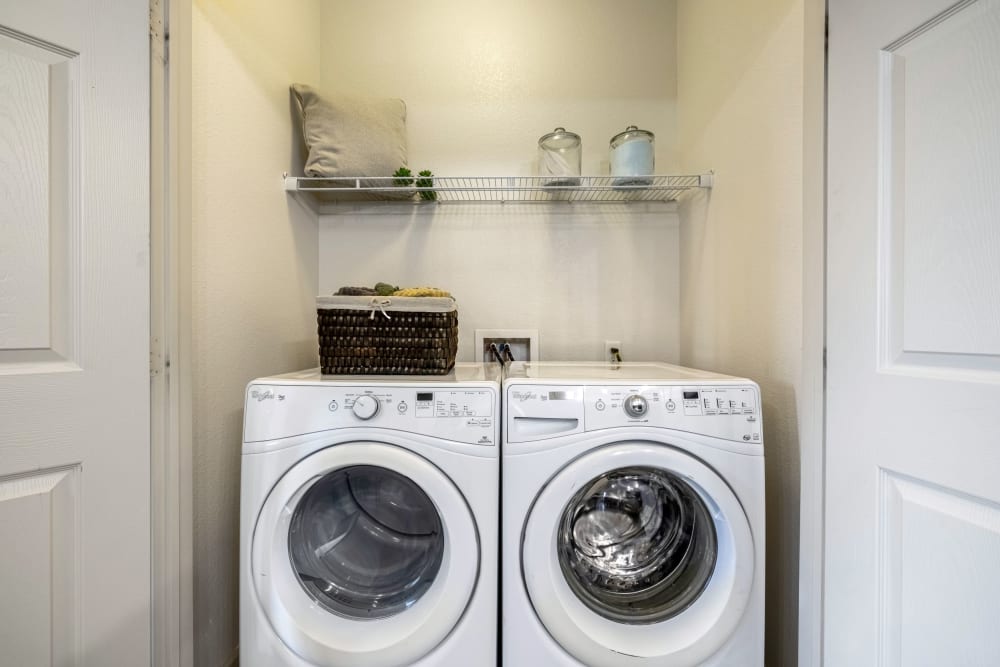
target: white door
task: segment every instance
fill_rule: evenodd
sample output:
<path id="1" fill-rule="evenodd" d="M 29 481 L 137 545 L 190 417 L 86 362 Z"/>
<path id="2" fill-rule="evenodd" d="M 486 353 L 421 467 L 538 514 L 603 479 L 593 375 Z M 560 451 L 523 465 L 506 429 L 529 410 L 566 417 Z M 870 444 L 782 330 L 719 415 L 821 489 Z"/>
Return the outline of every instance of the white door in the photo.
<path id="1" fill-rule="evenodd" d="M 825 665 L 1000 665 L 1000 345 L 1000 0 L 832 0 L 829 5 L 828 264 L 828 419 L 826 453 L 825 618 Z"/>
<path id="2" fill-rule="evenodd" d="M 312 664 L 381 667 L 415 663 L 443 642 L 458 624 L 474 592 L 481 559 L 477 526 L 465 499 L 453 482 L 433 463 L 401 447 L 375 442 L 354 442 L 328 447 L 303 459 L 285 473 L 269 493 L 254 526 L 251 565 L 256 603 L 260 604 L 282 642 Z"/>
<path id="3" fill-rule="evenodd" d="M 755 569 L 753 539 L 746 514 L 730 487 L 715 471 L 697 459 L 671 447 L 639 442 L 622 442 L 592 451 L 568 464 L 545 484 L 527 516 L 521 545 L 524 584 L 536 614 L 553 639 L 584 664 L 596 667 L 621 667 L 641 664 L 698 665 L 728 641 L 748 605 Z M 747 657 L 748 666 L 760 658 Z"/>
<path id="4" fill-rule="evenodd" d="M 91 0 L 34 0 L 0 3 L 0 591 L 0 664 L 22 667 L 49 665 L 146 665 L 150 663 L 149 300 L 149 215 L 148 4 L 142 0 L 99 2 Z"/>

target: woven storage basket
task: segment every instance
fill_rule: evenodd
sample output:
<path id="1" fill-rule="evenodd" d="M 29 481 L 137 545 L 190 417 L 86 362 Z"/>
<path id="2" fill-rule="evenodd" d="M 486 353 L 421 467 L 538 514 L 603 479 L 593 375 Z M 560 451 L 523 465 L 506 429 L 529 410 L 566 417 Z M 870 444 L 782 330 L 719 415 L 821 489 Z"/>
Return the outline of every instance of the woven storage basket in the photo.
<path id="1" fill-rule="evenodd" d="M 444 375 L 454 367 L 458 341 L 457 309 L 453 298 L 411 297 L 326 296 L 317 298 L 319 353 L 322 374 Z"/>

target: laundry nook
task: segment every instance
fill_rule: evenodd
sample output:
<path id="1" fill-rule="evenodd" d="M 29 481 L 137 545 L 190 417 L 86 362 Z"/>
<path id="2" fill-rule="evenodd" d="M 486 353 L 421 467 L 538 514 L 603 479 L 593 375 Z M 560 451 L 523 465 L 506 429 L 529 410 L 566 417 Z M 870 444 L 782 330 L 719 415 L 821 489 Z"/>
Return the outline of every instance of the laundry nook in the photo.
<path id="1" fill-rule="evenodd" d="M 0 562 L 0 667 L 746 667 L 902 665 L 999 665 L 1000 410 L 1000 187 L 1000 0 L 509 0 L 367 0 L 10 0 L 0 3 Z"/>

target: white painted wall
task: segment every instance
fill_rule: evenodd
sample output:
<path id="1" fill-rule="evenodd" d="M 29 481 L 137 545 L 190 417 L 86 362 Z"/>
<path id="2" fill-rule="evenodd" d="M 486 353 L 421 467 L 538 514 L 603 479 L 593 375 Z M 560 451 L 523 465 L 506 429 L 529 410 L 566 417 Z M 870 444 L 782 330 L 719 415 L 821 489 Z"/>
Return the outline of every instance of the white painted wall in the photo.
<path id="1" fill-rule="evenodd" d="M 428 167 L 439 175 L 533 175 L 539 137 L 560 125 L 578 133 L 583 138 L 583 173 L 608 174 L 608 141 L 631 123 L 656 133 L 656 171 L 671 173 L 676 167 L 676 85 L 675 2 L 632 0 L 617 3 L 563 0 L 496 3 L 435 0 L 420 2 L 326 0 L 322 6 L 322 88 L 404 98 L 408 112 L 409 166 L 415 171 Z M 678 350 L 678 269 L 676 212 L 669 205 L 441 205 L 433 207 L 348 208 L 320 219 L 320 293 L 328 293 L 343 285 L 383 281 L 404 285 L 435 285 L 451 290 L 460 303 L 460 359 L 472 359 L 475 328 L 537 328 L 543 359 L 602 359 L 605 339 L 621 340 L 626 359 L 676 359 Z"/>
<path id="2" fill-rule="evenodd" d="M 672 205 L 608 205 L 484 204 L 407 207 L 404 212 L 384 212 L 382 208 L 346 209 L 339 214 L 320 217 L 320 293 L 331 293 L 344 284 L 372 285 L 380 281 L 403 285 L 437 285 L 451 290 L 459 306 L 459 360 L 475 360 L 475 328 L 538 328 L 541 357 L 547 360 L 602 360 L 605 340 L 621 340 L 625 359 L 677 359 L 679 325 L 678 224 Z"/>
<path id="3" fill-rule="evenodd" d="M 243 396 L 245 384 L 253 377 L 305 367 L 316 363 L 314 295 L 317 282 L 316 219 L 282 192 L 280 173 L 302 163 L 291 123 L 289 82 L 318 78 L 319 0 L 262 1 L 195 0 L 193 9 L 192 140 L 193 365 L 194 604 L 195 665 L 217 667 L 234 662 L 238 643 L 238 519 Z"/>
<path id="4" fill-rule="evenodd" d="M 796 405 L 802 359 L 803 211 L 803 75 L 804 23 L 803 0 L 755 0 L 738 4 L 724 0 L 681 0 L 678 6 L 678 78 L 680 162 L 684 171 L 716 169 L 716 186 L 708 196 L 688 199 L 681 209 L 681 363 L 749 377 L 761 384 L 764 406 L 767 488 L 767 665 L 796 665 L 799 510 L 799 449 Z"/>
<path id="5" fill-rule="evenodd" d="M 583 142 L 583 172 L 590 174 L 607 173 L 609 139 L 632 123 L 657 134 L 656 165 L 662 173 L 672 173 L 676 163 L 675 0 L 563 0 L 490 2 L 486 0 L 425 0 L 405 3 L 394 0 L 324 0 L 322 4 L 322 81 L 323 88 L 402 98 L 407 102 L 411 167 L 449 176 L 533 174 L 538 138 L 560 125 L 581 135 Z"/>

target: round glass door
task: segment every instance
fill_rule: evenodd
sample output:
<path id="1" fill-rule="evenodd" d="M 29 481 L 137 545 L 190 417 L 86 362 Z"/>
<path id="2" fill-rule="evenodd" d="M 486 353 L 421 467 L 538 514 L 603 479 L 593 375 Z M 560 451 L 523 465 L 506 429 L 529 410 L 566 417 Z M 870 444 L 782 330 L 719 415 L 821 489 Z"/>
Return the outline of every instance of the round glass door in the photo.
<path id="1" fill-rule="evenodd" d="M 477 526 L 463 494 L 440 468 L 413 452 L 392 444 L 357 440 L 325 447 L 296 462 L 278 479 L 261 507 L 253 533 L 249 565 L 253 582 L 253 600 L 260 605 L 274 632 L 289 649 L 311 664 L 362 667 L 415 664 L 436 647 L 452 632 L 471 600 L 479 573 L 481 557 Z"/>
<path id="2" fill-rule="evenodd" d="M 755 552 L 748 518 L 729 485 L 716 471 L 678 447 L 653 442 L 619 441 L 595 448 L 559 469 L 541 489 L 526 517 L 521 542 L 521 567 L 526 593 L 539 620 L 553 638 L 581 663 L 595 667 L 626 667 L 648 659 L 653 664 L 701 664 L 730 638 L 747 606 L 754 578 Z"/>
<path id="3" fill-rule="evenodd" d="M 441 519 L 434 504 L 424 491 L 408 477 L 388 469 L 367 464 L 334 470 L 316 481 L 301 498 L 293 512 L 288 534 L 288 550 L 294 572 L 307 594 L 329 611 L 348 618 L 380 619 L 402 612 L 414 604 L 431 586 L 441 566 L 445 545 Z"/>
<path id="4" fill-rule="evenodd" d="M 558 554 L 561 570 L 574 594 L 589 608 L 603 617 L 622 623 L 654 623 L 671 618 L 687 609 L 704 590 L 715 568 L 718 550 L 716 531 L 708 508 L 693 488 L 674 473 L 658 468 L 636 466 L 611 470 L 592 479 L 566 503 L 559 526 Z"/>

